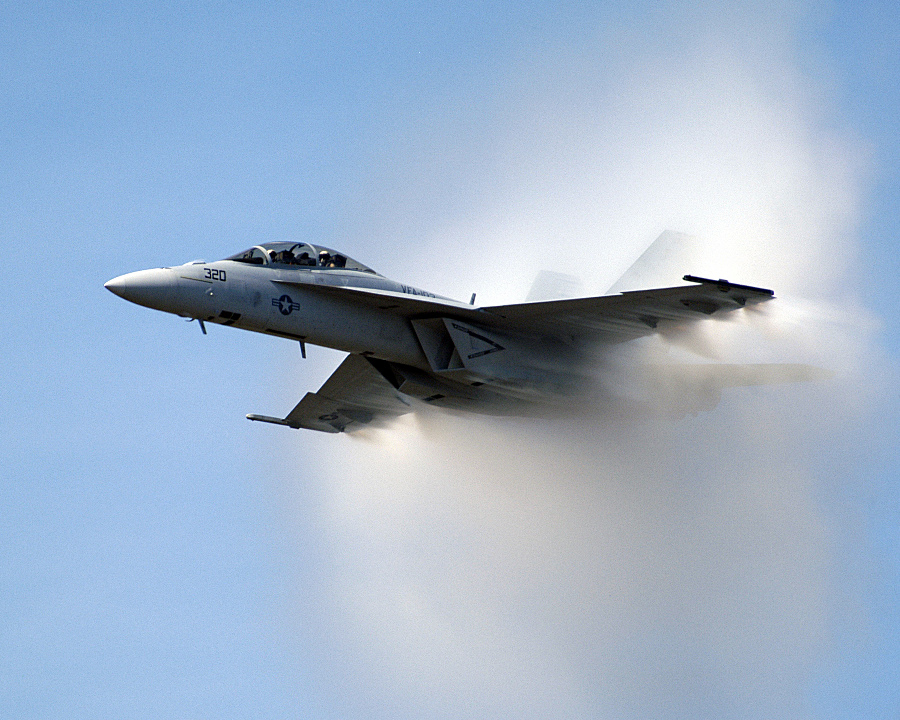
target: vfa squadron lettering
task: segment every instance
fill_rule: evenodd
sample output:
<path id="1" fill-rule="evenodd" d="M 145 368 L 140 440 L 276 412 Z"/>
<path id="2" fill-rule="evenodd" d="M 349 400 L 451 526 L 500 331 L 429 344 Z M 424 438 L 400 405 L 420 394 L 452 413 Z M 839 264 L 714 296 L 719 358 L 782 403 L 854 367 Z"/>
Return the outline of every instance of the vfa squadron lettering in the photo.
<path id="1" fill-rule="evenodd" d="M 131 302 L 202 322 L 223 324 L 299 341 L 305 357 L 305 343 L 330 347 L 349 354 L 319 391 L 307 393 L 285 417 L 249 414 L 251 420 L 335 433 L 381 423 L 427 405 L 490 414 L 526 414 L 547 404 L 564 405 L 583 393 L 583 380 L 599 346 L 611 346 L 709 318 L 722 316 L 773 299 L 773 292 L 763 288 L 685 275 L 684 284 L 604 296 L 477 307 L 391 280 L 341 252 L 309 243 L 277 242 L 258 245 L 221 261 L 139 271 L 112 279 L 104 285 L 113 293 Z M 704 386 L 748 385 L 809 379 L 811 371 L 805 366 L 772 365 L 758 366 L 741 365 L 739 374 L 727 370 L 738 366 L 705 365 Z"/>
<path id="2" fill-rule="evenodd" d="M 400 287 L 402 293 L 424 297 L 437 298 L 438 296 L 434 294 L 427 291 L 423 290 L 410 286 L 401 284 Z"/>

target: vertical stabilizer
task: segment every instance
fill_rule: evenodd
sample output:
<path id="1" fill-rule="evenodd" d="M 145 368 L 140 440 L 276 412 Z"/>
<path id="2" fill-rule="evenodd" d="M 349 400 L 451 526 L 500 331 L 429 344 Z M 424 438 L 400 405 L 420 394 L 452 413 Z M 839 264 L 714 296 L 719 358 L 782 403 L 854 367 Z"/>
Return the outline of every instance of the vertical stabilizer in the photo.
<path id="1" fill-rule="evenodd" d="M 652 287 L 664 287 L 677 284 L 686 272 L 693 272 L 690 268 L 697 267 L 699 262 L 699 244 L 694 236 L 683 233 L 666 230 L 658 237 L 638 259 L 610 288 L 606 294 L 613 294 Z"/>
<path id="2" fill-rule="evenodd" d="M 545 270 L 538 273 L 526 298 L 526 302 L 534 302 L 574 298 L 583 295 L 583 283 L 578 277 L 558 272 Z"/>

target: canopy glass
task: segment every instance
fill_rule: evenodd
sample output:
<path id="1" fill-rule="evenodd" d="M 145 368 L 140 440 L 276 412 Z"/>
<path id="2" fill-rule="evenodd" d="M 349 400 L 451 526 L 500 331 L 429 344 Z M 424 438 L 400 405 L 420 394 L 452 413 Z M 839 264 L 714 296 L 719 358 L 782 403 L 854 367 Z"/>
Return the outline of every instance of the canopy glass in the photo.
<path id="1" fill-rule="evenodd" d="M 342 254 L 323 246 L 292 242 L 273 242 L 257 246 L 225 259 L 251 264 L 281 266 L 292 266 L 298 268 L 343 269 L 374 273 L 372 269 Z"/>

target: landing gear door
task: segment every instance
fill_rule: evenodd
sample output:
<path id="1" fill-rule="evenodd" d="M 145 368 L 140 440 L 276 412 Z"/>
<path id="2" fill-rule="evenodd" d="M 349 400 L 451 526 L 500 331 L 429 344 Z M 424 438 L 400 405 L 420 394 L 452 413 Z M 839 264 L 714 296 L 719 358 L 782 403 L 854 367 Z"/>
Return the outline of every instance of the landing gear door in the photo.
<path id="1" fill-rule="evenodd" d="M 463 365 L 470 371 L 477 371 L 481 368 L 496 364 L 498 360 L 502 363 L 503 352 L 506 348 L 499 340 L 480 328 L 475 328 L 461 321 L 444 318 L 443 322 Z"/>

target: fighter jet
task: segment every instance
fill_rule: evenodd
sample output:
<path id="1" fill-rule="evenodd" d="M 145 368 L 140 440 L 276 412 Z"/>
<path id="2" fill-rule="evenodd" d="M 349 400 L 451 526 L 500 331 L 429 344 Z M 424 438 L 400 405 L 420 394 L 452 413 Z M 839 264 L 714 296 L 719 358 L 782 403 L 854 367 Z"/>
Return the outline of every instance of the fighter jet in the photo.
<path id="1" fill-rule="evenodd" d="M 596 356 L 595 348 L 615 345 L 772 300 L 773 290 L 687 275 L 682 278 L 687 284 L 600 296 L 481 307 L 448 298 L 389 279 L 347 255 L 326 247 L 299 242 L 273 242 L 259 245 L 222 260 L 138 271 L 117 277 L 104 284 L 109 291 L 133 303 L 198 321 L 205 335 L 207 323 L 216 323 L 297 341 L 305 358 L 307 343 L 350 353 L 318 391 L 307 393 L 284 418 L 250 413 L 247 419 L 332 433 L 348 432 L 387 421 L 425 405 L 493 414 L 525 414 L 527 408 L 578 394 L 582 377 L 578 370 Z M 759 384 L 757 377 L 731 384 Z"/>

